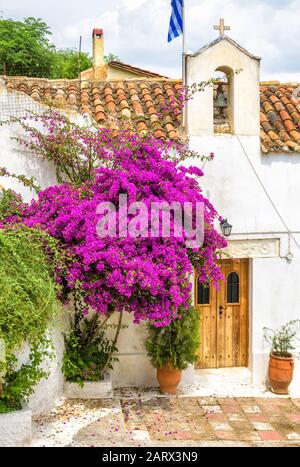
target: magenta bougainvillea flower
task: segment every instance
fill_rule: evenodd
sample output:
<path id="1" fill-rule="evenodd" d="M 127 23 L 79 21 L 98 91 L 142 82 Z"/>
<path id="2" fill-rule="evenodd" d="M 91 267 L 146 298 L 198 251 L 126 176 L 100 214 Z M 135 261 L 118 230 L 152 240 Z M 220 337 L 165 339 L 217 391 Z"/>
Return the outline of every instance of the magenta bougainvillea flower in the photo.
<path id="1" fill-rule="evenodd" d="M 167 146 L 151 137 L 141 138 L 128 132 L 120 132 L 111 136 L 108 129 L 93 132 L 81 130 L 76 139 L 92 146 L 94 151 L 98 153 L 93 172 L 87 175 L 86 166 L 82 183 L 62 183 L 40 192 L 37 200 L 33 200 L 22 212 L 23 220 L 27 226 L 41 228 L 60 241 L 68 253 L 69 259 L 66 272 L 57 271 L 57 280 L 65 285 L 69 291 L 79 284 L 82 290 L 86 308 L 104 315 L 113 311 L 127 311 L 134 314 L 135 324 L 148 319 L 156 326 L 166 326 L 188 307 L 191 291 L 190 275 L 196 267 L 201 282 L 217 285 L 222 276 L 217 261 L 217 251 L 226 246 L 225 239 L 214 229 L 214 221 L 219 219 L 217 212 L 208 200 L 203 196 L 197 177 L 204 175 L 198 167 L 182 167 L 179 161 L 166 155 Z M 137 238 L 119 236 L 102 238 L 97 235 L 97 226 L 101 217 L 97 210 L 100 203 L 109 202 L 118 207 L 119 194 L 127 194 L 129 203 L 142 202 L 149 207 L 154 202 L 181 203 L 204 203 L 204 244 L 196 249 L 187 248 L 185 236 L 167 238 L 146 236 Z M 62 124 L 57 131 L 54 120 L 48 138 L 62 141 Z M 32 135 L 35 146 L 39 143 L 36 135 Z M 79 164 L 84 164 L 84 160 L 79 160 Z"/>

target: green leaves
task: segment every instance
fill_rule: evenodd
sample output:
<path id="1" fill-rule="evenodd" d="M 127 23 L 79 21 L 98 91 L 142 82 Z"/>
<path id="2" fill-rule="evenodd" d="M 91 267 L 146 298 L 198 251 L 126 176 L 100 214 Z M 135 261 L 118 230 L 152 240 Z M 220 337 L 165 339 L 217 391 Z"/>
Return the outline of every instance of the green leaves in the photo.
<path id="1" fill-rule="evenodd" d="M 263 328 L 264 334 L 264 338 L 271 346 L 271 352 L 275 355 L 282 357 L 291 357 L 293 352 L 295 348 L 294 344 L 296 340 L 300 340 L 297 337 L 300 327 L 300 321 L 299 319 L 293 320 L 283 325 L 277 330 L 273 330 L 266 327 Z"/>
<path id="2" fill-rule="evenodd" d="M 85 317 L 86 311 L 86 307 L 83 301 L 83 292 L 77 284 L 73 293 L 75 313 L 72 318 L 71 331 L 64 335 L 65 347 L 62 370 L 67 381 L 77 383 L 82 387 L 85 381 L 101 381 L 106 370 L 113 368 L 113 363 L 118 360 L 114 355 L 118 350 L 116 346 L 119 333 L 122 327 L 121 323 L 122 319 L 119 319 L 119 324 L 116 326 L 107 324 L 112 314 L 108 314 L 105 318 L 95 314 L 90 318 Z M 107 337 L 105 332 L 110 328 L 116 328 L 116 334 L 114 339 Z"/>
<path id="3" fill-rule="evenodd" d="M 0 19 L 0 66 L 2 66 L 2 73 L 13 75 L 16 74 L 21 75 L 45 77 L 49 76 L 51 65 L 51 55 L 55 47 L 50 43 L 49 38 L 50 32 L 49 28 L 41 19 L 29 17 L 24 19 L 24 21 L 14 21 L 10 19 Z"/>
<path id="4" fill-rule="evenodd" d="M 14 173 L 10 173 L 5 167 L 0 167 L 0 177 L 8 177 L 13 178 L 17 180 L 22 183 L 24 187 L 28 187 L 29 188 L 36 193 L 38 193 L 41 191 L 41 187 L 36 183 L 36 179 L 33 177 L 27 177 L 24 175 L 19 175 Z M 0 192 L 3 191 L 0 186 Z M 11 190 L 7 190 L 10 191 L 11 193 Z"/>
<path id="5" fill-rule="evenodd" d="M 197 310 L 192 307 L 187 310 L 182 312 L 182 318 L 173 321 L 167 327 L 157 328 L 148 323 L 148 331 L 149 335 L 146 341 L 146 348 L 152 364 L 156 368 L 161 368 L 164 363 L 168 363 L 174 368 L 181 370 L 186 369 L 188 365 L 197 361 L 200 342 L 199 329 L 199 314 Z"/>
<path id="6" fill-rule="evenodd" d="M 79 58 L 77 51 L 66 49 L 58 51 L 48 38 L 51 34 L 49 27 L 41 19 L 30 17 L 20 21 L 16 21 L 9 19 L 0 19 L 0 74 L 15 75 L 24 75 L 30 77 L 41 77 L 53 79 L 66 78 L 72 79 L 77 78 L 80 71 L 90 68 L 93 62 L 87 53 L 81 53 Z"/>
<path id="7" fill-rule="evenodd" d="M 112 53 L 108 53 L 107 55 L 104 55 L 104 61 L 107 63 L 111 61 L 114 61 L 121 62 L 121 60 L 116 54 Z"/>
<path id="8" fill-rule="evenodd" d="M 0 297 L 0 337 L 4 338 L 7 354 L 10 355 L 20 348 L 25 342 L 32 344 L 38 342 L 43 336 L 49 322 L 57 311 L 56 289 L 50 268 L 43 250 L 41 239 L 48 236 L 36 230 L 23 227 L 21 228 L 0 229 L 0 282 L 1 286 Z"/>
<path id="9" fill-rule="evenodd" d="M 105 336 L 105 331 L 108 325 L 104 325 L 96 314 L 91 320 L 81 319 L 76 328 L 74 326 L 71 332 L 65 335 L 65 350 L 63 360 L 63 365 L 62 370 L 67 381 L 78 383 L 81 387 L 85 381 L 100 381 L 103 377 L 104 370 L 108 369 L 112 369 L 112 365 L 116 358 L 112 356 L 117 350 L 114 342 Z"/>
<path id="10" fill-rule="evenodd" d="M 0 413 L 20 409 L 25 401 L 29 398 L 40 379 L 47 376 L 47 372 L 40 367 L 46 356 L 48 360 L 52 355 L 51 342 L 45 336 L 51 320 L 57 312 L 56 289 L 52 275 L 52 271 L 48 264 L 48 259 L 43 247 L 51 251 L 55 251 L 55 240 L 49 238 L 47 234 L 25 227 L 19 228 L 0 229 L 0 338 L 5 342 L 6 360 L 2 365 L 0 371 L 4 376 L 3 392 L 0 396 Z M 15 355 L 26 343 L 30 350 L 28 361 L 19 368 Z M 51 253 L 55 260 L 56 253 Z"/>
<path id="11" fill-rule="evenodd" d="M 77 78 L 80 72 L 87 69 L 92 67 L 92 60 L 90 56 L 86 53 L 82 52 L 80 54 L 76 51 L 68 49 L 65 49 L 52 52 L 52 59 L 50 73 L 50 79 L 57 79 L 64 78 L 73 79 Z"/>
<path id="12" fill-rule="evenodd" d="M 23 364 L 20 368 L 17 368 L 17 359 L 13 356 L 11 356 L 7 363 L 7 371 L 5 381 L 4 392 L 0 396 L 0 413 L 5 413 L 14 410 L 20 410 L 23 406 L 24 402 L 28 401 L 29 397 L 33 394 L 35 387 L 40 380 L 48 376 L 48 372 L 41 367 L 42 364 L 45 358 L 52 359 L 53 355 L 51 348 L 52 348 L 52 344 L 50 340 L 44 337 L 43 336 L 42 340 L 32 346 L 30 350 L 30 354 L 27 363 Z"/>

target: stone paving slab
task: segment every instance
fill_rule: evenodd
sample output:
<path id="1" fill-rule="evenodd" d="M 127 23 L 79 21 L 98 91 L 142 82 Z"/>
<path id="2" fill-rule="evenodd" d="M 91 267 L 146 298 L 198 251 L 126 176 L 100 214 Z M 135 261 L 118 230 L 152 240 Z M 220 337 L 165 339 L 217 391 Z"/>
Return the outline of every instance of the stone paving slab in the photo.
<path id="1" fill-rule="evenodd" d="M 145 393 L 141 392 L 128 398 L 126 392 L 112 399 L 98 400 L 65 400 L 58 407 L 48 414 L 34 418 L 34 434 L 32 446 L 162 446 L 166 447 L 177 446 L 300 446 L 300 399 L 247 397 L 240 398 L 210 397 L 160 397 L 156 391 Z"/>
<path id="2" fill-rule="evenodd" d="M 121 400 L 126 425 L 129 430 L 134 428 L 136 417 L 142 420 L 150 435 L 150 439 L 167 442 L 176 440 L 211 441 L 215 440 L 232 441 L 247 441 L 255 444 L 261 442 L 284 442 L 293 441 L 300 446 L 300 423 L 298 419 L 299 406 L 290 399 L 279 399 L 241 398 L 237 399 L 215 398 L 181 398 L 167 399 L 160 403 L 161 399 L 154 398 L 149 401 L 137 400 Z"/>
<path id="3" fill-rule="evenodd" d="M 82 445 L 93 446 L 100 439 L 108 443 L 110 442 L 115 443 L 125 438 L 126 431 L 121 407 L 118 399 L 84 400 L 63 400 L 57 407 L 47 414 L 34 417 L 33 422 L 33 437 L 32 446 L 59 446 L 57 447 Z"/>

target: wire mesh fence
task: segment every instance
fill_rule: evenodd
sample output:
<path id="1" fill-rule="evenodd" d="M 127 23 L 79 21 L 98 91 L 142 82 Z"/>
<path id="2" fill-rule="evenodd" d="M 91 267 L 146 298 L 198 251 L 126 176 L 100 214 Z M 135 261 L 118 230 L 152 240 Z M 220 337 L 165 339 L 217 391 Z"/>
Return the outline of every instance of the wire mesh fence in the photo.
<path id="1" fill-rule="evenodd" d="M 39 113 L 47 108 L 22 92 L 10 91 L 2 88 L 0 91 L 0 122 L 6 121 L 12 117 L 24 117 L 33 113 Z"/>
<path id="2" fill-rule="evenodd" d="M 9 76 L 21 76 L 41 78 L 51 78 L 51 66 L 46 68 L 39 66 L 37 63 L 34 68 L 21 64 L 14 64 L 0 63 L 0 75 Z"/>
<path id="3" fill-rule="evenodd" d="M 65 49 L 57 50 L 55 54 L 49 60 L 40 62 L 37 60 L 32 60 L 32 62 L 16 63 L 0 60 L 0 75 L 11 76 L 21 76 L 52 79 L 61 79 L 63 78 L 74 79 L 78 78 L 80 72 L 84 71 L 92 67 L 92 61 L 88 54 L 82 52 L 78 53 L 77 51 L 70 48 L 71 49 Z"/>
<path id="4" fill-rule="evenodd" d="M 57 91 L 57 86 L 63 86 L 63 83 L 69 78 L 58 78 L 54 79 L 49 77 L 49 69 L 39 68 L 33 71 L 27 67 L 20 64 L 17 66 L 10 66 L 0 62 L 0 123 L 12 117 L 22 117 L 34 113 L 41 113 L 54 105 L 52 101 Z M 76 84 L 76 88 L 81 88 L 81 77 L 75 79 Z"/>

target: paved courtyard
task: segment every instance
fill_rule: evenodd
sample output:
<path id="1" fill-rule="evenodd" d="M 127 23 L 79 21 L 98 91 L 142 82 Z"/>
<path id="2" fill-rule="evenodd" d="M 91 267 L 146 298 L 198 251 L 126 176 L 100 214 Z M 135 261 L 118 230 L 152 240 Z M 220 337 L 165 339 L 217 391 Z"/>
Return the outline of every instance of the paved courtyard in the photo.
<path id="1" fill-rule="evenodd" d="M 269 397 L 185 397 L 163 397 L 154 391 L 144 392 L 129 392 L 125 390 L 120 392 L 113 399 L 93 400 L 88 401 L 78 400 L 65 400 L 50 413 L 34 418 L 33 446 L 300 446 L 300 399 Z"/>

